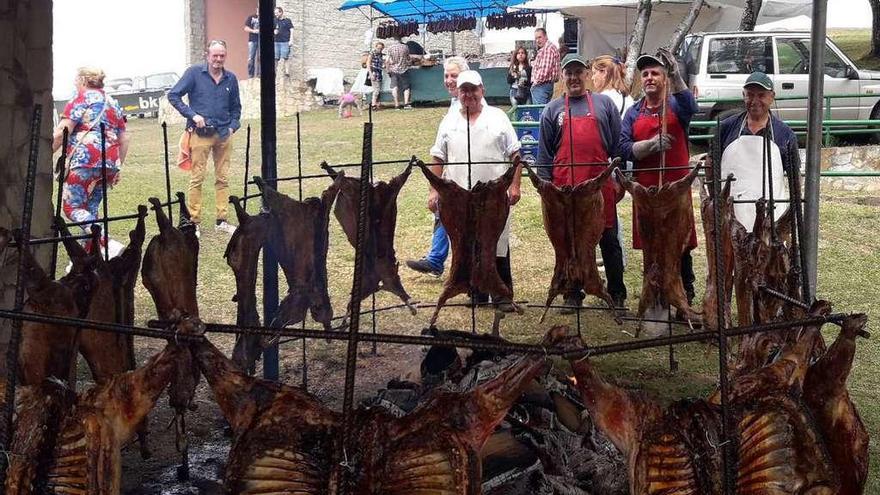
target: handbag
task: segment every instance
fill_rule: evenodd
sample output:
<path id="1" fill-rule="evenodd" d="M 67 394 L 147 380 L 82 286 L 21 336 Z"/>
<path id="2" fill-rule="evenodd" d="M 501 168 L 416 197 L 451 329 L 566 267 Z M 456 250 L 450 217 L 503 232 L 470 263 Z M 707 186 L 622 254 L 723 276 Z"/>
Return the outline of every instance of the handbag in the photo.
<path id="1" fill-rule="evenodd" d="M 530 91 L 529 87 L 524 85 L 519 85 L 516 90 L 515 97 L 517 100 L 524 101 L 528 99 L 530 95 Z"/>

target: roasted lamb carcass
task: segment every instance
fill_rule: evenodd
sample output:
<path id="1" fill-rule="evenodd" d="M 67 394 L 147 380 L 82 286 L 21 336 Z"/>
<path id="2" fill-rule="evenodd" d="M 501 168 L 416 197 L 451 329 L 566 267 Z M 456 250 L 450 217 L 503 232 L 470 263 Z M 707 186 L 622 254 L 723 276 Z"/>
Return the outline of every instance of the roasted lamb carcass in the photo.
<path id="1" fill-rule="evenodd" d="M 513 292 L 500 277 L 496 264 L 496 247 L 508 218 L 510 208 L 507 191 L 512 183 L 517 167 L 511 167 L 503 176 L 488 182 L 478 182 L 470 191 L 453 182 L 437 176 L 420 160 L 418 165 L 433 188 L 438 192 L 442 206 L 440 216 L 449 237 L 452 251 L 451 269 L 428 326 L 434 326 L 440 310 L 450 298 L 469 291 L 489 294 L 495 300 L 512 300 Z M 521 308 L 514 306 L 521 313 Z"/>
<path id="2" fill-rule="evenodd" d="M 855 338 L 859 335 L 865 335 L 864 330 L 868 318 L 863 314 L 855 314 L 847 317 L 843 322 L 842 328 L 836 340 L 818 360 L 809 367 L 805 376 L 803 399 L 811 411 L 822 434 L 841 483 L 839 495 L 859 495 L 863 493 L 868 471 L 869 443 L 869 435 L 847 391 L 846 382 L 852 367 L 855 350 Z"/>
<path id="3" fill-rule="evenodd" d="M 603 188 L 619 160 L 597 177 L 574 186 L 568 185 L 559 187 L 538 177 L 531 168 L 527 167 L 529 177 L 541 196 L 544 226 L 555 252 L 556 262 L 545 308 L 540 321 L 543 322 L 549 307 L 558 295 L 581 290 L 588 294 L 602 298 L 614 312 L 614 303 L 599 275 L 596 259 L 596 249 L 605 227 Z"/>
<path id="4" fill-rule="evenodd" d="M 397 197 L 410 175 L 412 167 L 411 163 L 404 171 L 387 183 L 381 181 L 369 185 L 367 225 L 363 242 L 364 258 L 360 296 L 361 300 L 380 290 L 386 290 L 397 296 L 409 307 L 412 314 L 416 314 L 416 309 L 411 303 L 411 298 L 403 287 L 398 271 L 398 263 L 394 247 L 397 213 Z M 360 193 L 360 178 L 343 177 L 340 182 L 340 186 L 334 213 L 351 245 L 356 248 Z M 339 174 L 324 162 L 321 166 L 334 180 Z"/>
<path id="5" fill-rule="evenodd" d="M 94 272 L 94 264 L 100 261 L 100 253 L 89 254 L 75 240 L 65 239 L 64 244 L 72 263 L 71 272 L 58 281 L 52 281 L 28 250 L 24 250 L 25 275 L 23 279 L 28 296 L 23 311 L 50 316 L 73 318 L 84 318 L 88 313 L 91 300 L 97 286 L 97 279 Z M 67 381 L 70 377 L 77 353 L 77 328 L 73 326 L 23 321 L 18 363 L 21 383 L 25 385 L 36 385 L 51 377 Z M 95 227 L 92 240 L 96 242 L 100 233 Z M 62 224 L 63 220 L 55 219 Z"/>
<path id="6" fill-rule="evenodd" d="M 759 200 L 756 205 L 756 221 L 753 229 L 750 233 L 734 218 L 732 224 L 732 236 L 735 258 L 735 272 L 734 279 L 737 302 L 738 326 L 772 322 L 784 317 L 791 317 L 794 311 L 790 305 L 785 305 L 782 300 L 762 290 L 764 286 L 799 300 L 798 280 L 793 279 L 798 275 L 791 268 L 791 251 L 784 241 L 790 236 L 790 211 L 777 221 L 777 235 L 775 241 L 771 235 L 772 217 L 768 214 L 765 201 Z M 791 335 L 778 332 L 760 332 L 744 336 L 740 339 L 735 366 L 735 373 L 749 372 L 763 365 L 770 351 L 781 349 Z"/>
<path id="7" fill-rule="evenodd" d="M 320 198 L 308 198 L 303 201 L 297 201 L 275 190 L 258 177 L 254 180 L 262 192 L 265 203 L 270 212 L 269 245 L 275 254 L 288 282 L 288 293 L 281 302 L 272 326 L 281 327 L 295 324 L 304 320 L 308 309 L 314 319 L 322 324 L 325 330 L 330 330 L 333 312 L 328 293 L 327 268 L 326 263 L 329 241 L 329 220 L 330 208 L 339 190 L 344 174 L 340 172 L 331 186 L 324 191 Z"/>
<path id="8" fill-rule="evenodd" d="M 231 237 L 224 254 L 227 264 L 232 268 L 236 282 L 236 293 L 233 299 L 237 304 L 236 325 L 243 327 L 260 327 L 260 319 L 257 308 L 256 285 L 260 253 L 268 237 L 269 227 L 269 217 L 265 214 L 251 216 L 245 210 L 237 197 L 230 197 L 235 210 L 239 225 Z M 232 357 L 237 366 L 244 370 L 252 369 L 265 343 L 259 335 L 240 335 L 236 342 Z"/>
<path id="9" fill-rule="evenodd" d="M 836 471 L 827 453 L 827 445 L 816 422 L 801 400 L 802 386 L 812 348 L 812 338 L 819 332 L 819 326 L 804 328 L 806 338 L 787 346 L 777 361 L 732 381 L 729 403 L 734 428 L 730 436 L 737 446 L 736 493 L 838 494 L 840 473 Z M 684 400 L 675 403 L 664 411 L 658 402 L 620 388 L 604 380 L 586 358 L 572 362 L 577 385 L 595 424 L 623 454 L 627 462 L 631 493 L 635 495 L 662 494 L 693 494 L 718 495 L 722 493 L 721 440 L 721 410 L 716 396 L 707 400 Z M 827 306 L 820 304 L 814 308 L 813 316 L 827 313 Z"/>
<path id="10" fill-rule="evenodd" d="M 466 393 L 438 392 L 407 416 L 397 418 L 377 408 L 357 410 L 354 414 L 352 436 L 355 449 L 345 455 L 351 471 L 349 492 L 363 494 L 479 494 L 481 473 L 479 453 L 481 447 L 526 385 L 544 369 L 544 357 L 524 357 L 495 378 Z M 240 371 L 212 345 L 207 341 L 194 344 L 193 351 L 223 413 L 233 430 L 234 438 L 224 478 L 226 491 L 238 494 L 276 493 L 326 494 L 336 492 L 334 454 L 341 446 L 341 416 L 301 389 L 251 377 Z M 549 344 L 554 342 L 560 332 L 556 331 L 545 340 Z"/>
<path id="11" fill-rule="evenodd" d="M 731 227 L 733 219 L 733 201 L 731 197 L 731 182 L 733 178 L 732 173 L 727 178 L 720 192 L 720 209 L 721 215 L 717 225 L 715 219 L 715 199 L 709 193 L 710 184 L 704 184 L 700 189 L 702 222 L 706 240 L 706 247 L 708 266 L 706 288 L 703 304 L 703 325 L 708 330 L 717 330 L 718 316 L 718 298 L 722 298 L 724 311 L 722 316 L 725 328 L 729 328 L 731 324 L 731 306 L 734 281 L 733 275 L 734 265 L 734 254 L 731 236 Z M 717 276 L 716 265 L 721 262 L 724 285 L 719 291 Z M 720 235 L 720 253 L 716 252 L 715 235 Z"/>
<path id="12" fill-rule="evenodd" d="M 666 319 L 668 306 L 673 306 L 690 321 L 701 321 L 701 315 L 692 309 L 687 299 L 681 276 L 681 259 L 687 248 L 690 234 L 693 228 L 692 204 L 690 194 L 691 186 L 700 168 L 694 168 L 688 175 L 676 181 L 657 186 L 645 187 L 628 179 L 618 170 L 617 174 L 623 187 L 633 198 L 637 223 L 642 241 L 643 263 L 643 284 L 638 311 L 639 318 L 647 315 L 652 319 Z M 653 325 L 642 322 L 640 329 L 646 328 L 655 329 Z"/>
<path id="13" fill-rule="evenodd" d="M 59 382 L 50 381 L 21 389 L 17 397 L 16 417 L 10 449 L 5 494 L 76 494 L 113 495 L 121 493 L 121 448 L 133 435 L 137 426 L 142 422 L 174 375 L 176 364 L 182 355 L 190 353 L 187 348 L 170 343 L 163 351 L 152 358 L 142 367 L 113 377 L 78 395 Z M 177 326 L 181 333 L 194 334 L 202 330 L 198 320 L 183 322 Z"/>
<path id="14" fill-rule="evenodd" d="M 159 228 L 159 234 L 151 239 L 146 249 L 142 265 L 142 282 L 152 297 L 160 320 L 173 321 L 182 317 L 198 317 L 199 312 L 196 295 L 197 275 L 198 240 L 184 200 L 180 200 L 180 220 L 178 228 L 173 227 L 158 198 L 150 198 Z M 169 392 L 169 403 L 176 413 L 175 422 L 178 440 L 184 442 L 177 447 L 185 456 L 187 451 L 184 413 L 186 409 L 195 409 L 194 398 L 199 379 L 199 371 L 190 353 L 182 353 L 177 356 L 177 361 Z"/>

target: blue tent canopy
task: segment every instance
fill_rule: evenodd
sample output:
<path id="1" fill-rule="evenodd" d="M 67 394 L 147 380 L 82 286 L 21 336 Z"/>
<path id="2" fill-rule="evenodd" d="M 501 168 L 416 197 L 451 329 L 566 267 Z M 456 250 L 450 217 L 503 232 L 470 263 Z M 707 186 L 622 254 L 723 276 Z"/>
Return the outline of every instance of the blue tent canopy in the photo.
<path id="1" fill-rule="evenodd" d="M 362 7 L 372 7 L 386 16 L 391 17 L 400 22 L 414 21 L 422 23 L 452 15 L 467 17 L 482 17 L 506 12 L 508 6 L 521 4 L 528 0 L 345 0 L 338 10 L 345 10 Z"/>

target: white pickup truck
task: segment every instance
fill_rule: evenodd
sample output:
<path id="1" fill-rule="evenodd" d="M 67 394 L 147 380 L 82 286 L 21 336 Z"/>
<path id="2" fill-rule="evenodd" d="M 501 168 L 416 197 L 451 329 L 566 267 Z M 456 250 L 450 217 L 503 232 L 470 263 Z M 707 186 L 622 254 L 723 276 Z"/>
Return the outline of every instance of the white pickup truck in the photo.
<path id="1" fill-rule="evenodd" d="M 741 98 L 743 84 L 750 73 L 757 70 L 767 73 L 773 81 L 777 98 L 808 95 L 808 87 L 811 40 L 809 32 L 789 31 L 767 32 L 723 32 L 697 33 L 687 36 L 677 55 L 688 76 L 688 82 L 698 99 L 700 111 L 694 120 L 714 120 L 718 115 L 723 117 L 743 106 L 734 102 L 699 102 L 700 99 Z M 849 97 L 831 99 L 831 119 L 880 119 L 880 71 L 860 70 L 831 40 L 826 38 L 824 73 L 824 95 L 854 95 Z M 777 100 L 774 110 L 775 114 L 784 120 L 807 120 L 808 99 Z"/>

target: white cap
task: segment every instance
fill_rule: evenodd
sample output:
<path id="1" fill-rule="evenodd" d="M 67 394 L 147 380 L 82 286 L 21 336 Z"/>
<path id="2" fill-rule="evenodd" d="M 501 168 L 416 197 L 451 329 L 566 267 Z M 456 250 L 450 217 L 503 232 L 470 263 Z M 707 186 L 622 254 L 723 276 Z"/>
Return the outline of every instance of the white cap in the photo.
<path id="1" fill-rule="evenodd" d="M 480 75 L 477 71 L 473 70 L 467 70 L 460 73 L 457 78 L 457 87 L 460 88 L 465 84 L 471 84 L 475 86 L 482 86 L 483 84 L 482 79 Z"/>

